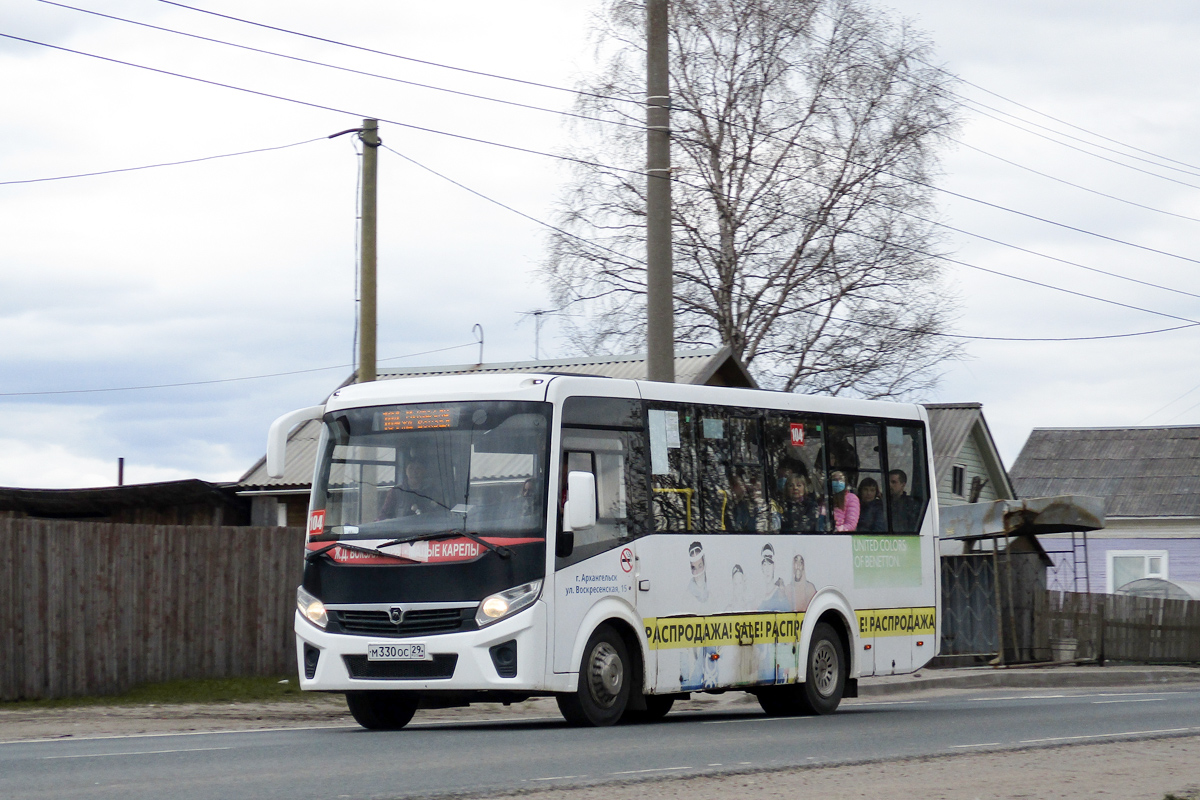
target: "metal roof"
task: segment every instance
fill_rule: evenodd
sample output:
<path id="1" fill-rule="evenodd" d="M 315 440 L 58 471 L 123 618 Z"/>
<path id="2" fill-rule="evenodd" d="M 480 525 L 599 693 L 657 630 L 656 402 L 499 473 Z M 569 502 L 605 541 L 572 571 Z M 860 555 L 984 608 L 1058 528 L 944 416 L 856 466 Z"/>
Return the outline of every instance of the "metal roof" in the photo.
<path id="1" fill-rule="evenodd" d="M 989 452 L 999 473 L 1007 484 L 1007 493 L 1014 498 L 1018 496 L 1002 462 L 982 412 L 982 404 L 975 402 L 962 403 L 924 404 L 929 416 L 931 446 L 934 458 L 936 476 L 939 483 L 951 468 L 975 426 L 980 427 L 985 447 Z M 1020 496 L 1041 496 L 1022 492 Z M 1066 491 L 1042 494 L 1068 494 Z M 1075 494 L 1090 494 L 1086 492 L 1075 492 Z"/>
<path id="2" fill-rule="evenodd" d="M 565 373 L 644 381 L 647 377 L 646 354 L 633 354 L 580 358 L 430 367 L 396 368 L 383 367 L 377 370 L 378 380 L 465 374 L 479 374 L 512 372 Z M 721 348 L 675 352 L 675 383 L 702 385 L 720 385 L 756 388 L 754 380 L 728 347 Z"/>
<path id="3" fill-rule="evenodd" d="M 1173 427 L 1122 428 L 1034 429 L 1014 464 L 1010 473 L 1015 485 L 1022 496 L 1070 494 L 1105 497 L 1108 517 L 1200 517 L 1200 426 Z"/>

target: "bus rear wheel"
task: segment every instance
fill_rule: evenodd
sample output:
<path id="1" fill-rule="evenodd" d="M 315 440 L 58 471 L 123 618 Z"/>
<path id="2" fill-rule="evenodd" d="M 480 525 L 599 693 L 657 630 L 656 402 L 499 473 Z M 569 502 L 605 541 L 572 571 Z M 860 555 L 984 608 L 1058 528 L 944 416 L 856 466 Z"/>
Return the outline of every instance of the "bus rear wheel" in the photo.
<path id="1" fill-rule="evenodd" d="M 839 705 L 844 692 L 846 677 L 846 659 L 841 640 L 834 629 L 827 623 L 822 622 L 815 626 L 806 660 L 806 681 L 801 684 L 763 687 L 756 692 L 759 704 L 769 716 L 822 715 L 834 713 Z"/>
<path id="2" fill-rule="evenodd" d="M 575 693 L 557 695 L 556 699 L 561 713 L 570 724 L 582 726 L 609 726 L 617 723 L 626 712 L 631 689 L 630 680 L 633 673 L 624 640 L 612 626 L 605 624 L 597 628 L 586 645 L 579 671 L 578 687 Z"/>
<path id="3" fill-rule="evenodd" d="M 408 692 L 368 691 L 346 692 L 346 699 L 350 712 L 358 724 L 370 730 L 398 730 L 406 726 L 415 714 L 420 697 Z"/>

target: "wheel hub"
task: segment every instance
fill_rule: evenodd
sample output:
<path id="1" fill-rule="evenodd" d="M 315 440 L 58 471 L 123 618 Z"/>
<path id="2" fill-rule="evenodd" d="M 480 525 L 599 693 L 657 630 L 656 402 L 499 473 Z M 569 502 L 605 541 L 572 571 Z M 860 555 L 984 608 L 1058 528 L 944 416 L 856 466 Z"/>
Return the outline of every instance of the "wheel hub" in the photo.
<path id="1" fill-rule="evenodd" d="M 620 693 L 623 682 L 623 665 L 620 657 L 614 647 L 606 642 L 601 642 L 593 650 L 590 658 L 589 687 L 593 700 L 601 707 L 607 708 L 612 706 Z"/>
<path id="2" fill-rule="evenodd" d="M 815 687 L 822 697 L 830 697 L 835 691 L 839 673 L 838 656 L 833 644 L 827 640 L 822 640 L 817 645 L 812 654 L 812 670 Z"/>

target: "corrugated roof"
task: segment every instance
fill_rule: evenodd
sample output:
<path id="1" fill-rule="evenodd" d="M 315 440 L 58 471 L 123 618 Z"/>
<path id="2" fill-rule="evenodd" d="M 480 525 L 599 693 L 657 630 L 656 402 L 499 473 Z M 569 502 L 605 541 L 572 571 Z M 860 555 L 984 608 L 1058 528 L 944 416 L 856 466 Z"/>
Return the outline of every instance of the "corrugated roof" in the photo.
<path id="1" fill-rule="evenodd" d="M 1034 429 L 1009 473 L 1022 496 L 1078 494 L 1105 497 L 1108 517 L 1200 517 L 1200 426 L 1147 428 Z"/>
<path id="2" fill-rule="evenodd" d="M 642 354 L 580 358 L 430 367 L 398 368 L 381 368 L 376 372 L 379 380 L 466 374 L 531 372 L 579 374 L 634 380 L 645 380 L 647 376 L 646 356 Z M 675 358 L 676 383 L 744 386 L 755 389 L 755 383 L 743 366 L 733 357 L 729 347 L 703 350 L 677 351 Z M 714 377 L 726 379 L 714 383 Z"/>
<path id="3" fill-rule="evenodd" d="M 929 414 L 931 445 L 935 463 L 935 471 L 939 480 L 948 470 L 966 441 L 972 428 L 981 418 L 981 403 L 957 403 L 955 404 L 924 404 Z"/>

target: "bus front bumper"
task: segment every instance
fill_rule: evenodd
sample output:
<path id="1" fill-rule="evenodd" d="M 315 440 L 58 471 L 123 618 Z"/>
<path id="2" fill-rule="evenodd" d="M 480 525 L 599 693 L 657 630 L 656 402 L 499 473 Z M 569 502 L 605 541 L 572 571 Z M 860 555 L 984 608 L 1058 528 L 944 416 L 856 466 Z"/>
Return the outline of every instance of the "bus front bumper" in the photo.
<path id="1" fill-rule="evenodd" d="M 329 633 L 313 625 L 298 612 L 295 616 L 296 649 L 301 689 L 313 691 L 366 691 L 370 690 L 496 692 L 528 693 L 545 690 L 547 613 L 545 604 L 539 600 L 528 608 L 482 629 L 452 633 L 397 638 L 391 637 Z M 424 643 L 428 661 L 368 661 L 367 644 L 388 644 Z M 515 670 L 508 660 L 510 652 L 515 659 Z"/>

